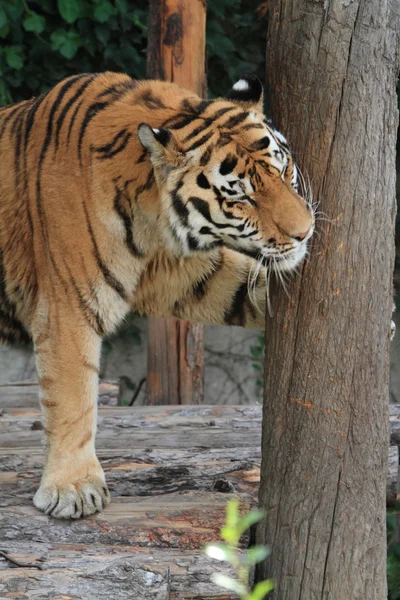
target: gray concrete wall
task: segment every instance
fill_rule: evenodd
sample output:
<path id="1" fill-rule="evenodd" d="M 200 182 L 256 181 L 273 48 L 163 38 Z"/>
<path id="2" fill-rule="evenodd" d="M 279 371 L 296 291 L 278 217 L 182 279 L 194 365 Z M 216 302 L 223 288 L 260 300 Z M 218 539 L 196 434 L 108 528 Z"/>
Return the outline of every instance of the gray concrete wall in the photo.
<path id="1" fill-rule="evenodd" d="M 262 401 L 262 388 L 259 384 L 262 374 L 259 369 L 263 360 L 254 356 L 259 345 L 259 332 L 236 327 L 206 326 L 205 331 L 205 402 L 211 404 L 250 404 Z M 121 378 L 122 398 L 126 403 L 130 400 L 134 392 L 132 384 L 136 385 L 146 374 L 146 319 L 138 319 L 135 323 L 138 329 L 140 343 L 133 343 L 129 330 L 129 323 L 119 336 L 106 345 L 107 352 L 103 352 L 101 374 L 104 378 Z M 37 380 L 33 355 L 31 351 L 0 346 L 0 384 L 25 380 Z M 397 326 L 397 333 L 392 344 L 390 382 L 390 402 L 400 402 L 400 311 L 394 315 Z M 145 398 L 145 385 L 135 403 L 143 405 Z"/>

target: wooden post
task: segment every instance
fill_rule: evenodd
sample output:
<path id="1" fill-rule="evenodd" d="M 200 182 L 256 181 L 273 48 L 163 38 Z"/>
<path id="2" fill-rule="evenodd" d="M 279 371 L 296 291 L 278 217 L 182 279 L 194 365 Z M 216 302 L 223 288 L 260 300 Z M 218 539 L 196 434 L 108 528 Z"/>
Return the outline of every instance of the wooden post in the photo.
<path id="1" fill-rule="evenodd" d="M 172 81 L 205 97 L 205 32 L 206 6 L 204 0 L 150 0 L 147 64 L 147 75 L 151 78 Z M 203 401 L 203 326 L 175 319 L 163 319 L 149 316 L 148 321 L 147 404 L 197 404 Z"/>
<path id="2" fill-rule="evenodd" d="M 260 502 L 266 513 L 266 523 L 258 530 L 258 541 L 270 544 L 271 555 L 259 571 L 259 578 L 271 576 L 277 581 L 273 600 L 385 600 L 387 596 L 386 577 L 385 492 L 388 451 L 388 381 L 394 247 L 396 134 L 398 122 L 396 87 L 399 66 L 400 6 L 378 0 L 355 0 L 351 3 L 328 0 L 278 0 L 271 4 L 267 52 L 267 74 L 270 84 L 273 121 L 289 139 L 298 162 L 310 179 L 323 219 L 316 225 L 320 235 L 313 240 L 311 254 L 291 288 L 291 302 L 281 289 L 271 292 L 275 316 L 266 320 L 266 359 Z"/>

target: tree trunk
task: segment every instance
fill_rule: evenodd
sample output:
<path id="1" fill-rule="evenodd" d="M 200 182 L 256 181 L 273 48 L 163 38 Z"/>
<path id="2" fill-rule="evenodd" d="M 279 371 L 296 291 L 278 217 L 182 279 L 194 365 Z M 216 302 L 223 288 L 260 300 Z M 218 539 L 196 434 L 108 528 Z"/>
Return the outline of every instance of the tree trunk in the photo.
<path id="1" fill-rule="evenodd" d="M 267 48 L 267 65 L 273 121 L 288 138 L 298 163 L 308 174 L 324 220 L 318 222 L 309 260 L 290 286 L 291 302 L 280 288 L 273 292 L 275 317 L 267 317 L 265 392 L 260 503 L 267 513 L 266 522 L 258 531 L 259 540 L 271 546 L 271 556 L 258 572 L 258 578 L 273 576 L 276 582 L 275 600 L 386 600 L 385 480 L 388 455 L 388 363 L 394 253 L 395 183 L 395 151 L 398 114 L 395 86 L 399 63 L 400 6 L 385 0 L 278 0 L 272 5 Z"/>
<path id="2" fill-rule="evenodd" d="M 205 97 L 205 32 L 206 6 L 204 0 L 149 0 L 149 23 L 147 61 L 147 75 L 152 78 L 172 81 Z M 149 315 L 148 338 L 147 389 L 147 404 L 197 404 L 203 402 L 204 390 L 203 326 L 175 319 L 163 319 Z"/>

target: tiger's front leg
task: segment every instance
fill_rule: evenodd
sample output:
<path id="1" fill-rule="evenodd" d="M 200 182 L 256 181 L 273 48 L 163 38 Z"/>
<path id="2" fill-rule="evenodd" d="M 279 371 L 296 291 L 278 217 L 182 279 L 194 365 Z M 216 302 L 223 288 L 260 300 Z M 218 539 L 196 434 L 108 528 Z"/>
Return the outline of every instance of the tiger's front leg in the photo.
<path id="1" fill-rule="evenodd" d="M 106 485 L 103 471 L 95 453 L 95 444 L 98 380 L 101 339 L 78 311 L 56 303 L 43 323 L 43 317 L 38 317 L 33 326 L 36 362 L 40 385 L 40 398 L 43 414 L 47 459 L 40 486 L 34 497 L 34 506 L 55 518 L 77 518 L 90 515 L 103 509 L 110 502 L 110 495 Z"/>

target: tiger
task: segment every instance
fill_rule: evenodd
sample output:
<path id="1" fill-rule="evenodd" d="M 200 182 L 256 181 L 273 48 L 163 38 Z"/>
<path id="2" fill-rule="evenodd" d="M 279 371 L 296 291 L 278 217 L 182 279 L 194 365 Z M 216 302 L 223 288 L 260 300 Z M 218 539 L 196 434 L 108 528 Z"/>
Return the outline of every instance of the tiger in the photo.
<path id="1" fill-rule="evenodd" d="M 45 442 L 46 464 L 33 501 L 36 508 L 55 518 L 74 519 L 100 512 L 111 500 L 95 447 L 97 393 L 102 337 L 114 331 L 130 311 L 205 323 L 233 325 L 262 329 L 265 325 L 266 277 L 269 272 L 291 273 L 304 259 L 315 222 L 312 206 L 299 191 L 299 172 L 285 138 L 263 114 L 263 85 L 257 77 L 248 73 L 235 83 L 225 98 L 205 99 L 172 83 L 155 80 L 136 80 L 125 74 L 109 73 L 71 75 L 40 96 L 0 109 L 0 340 L 4 343 L 32 342 L 38 375 Z"/>

